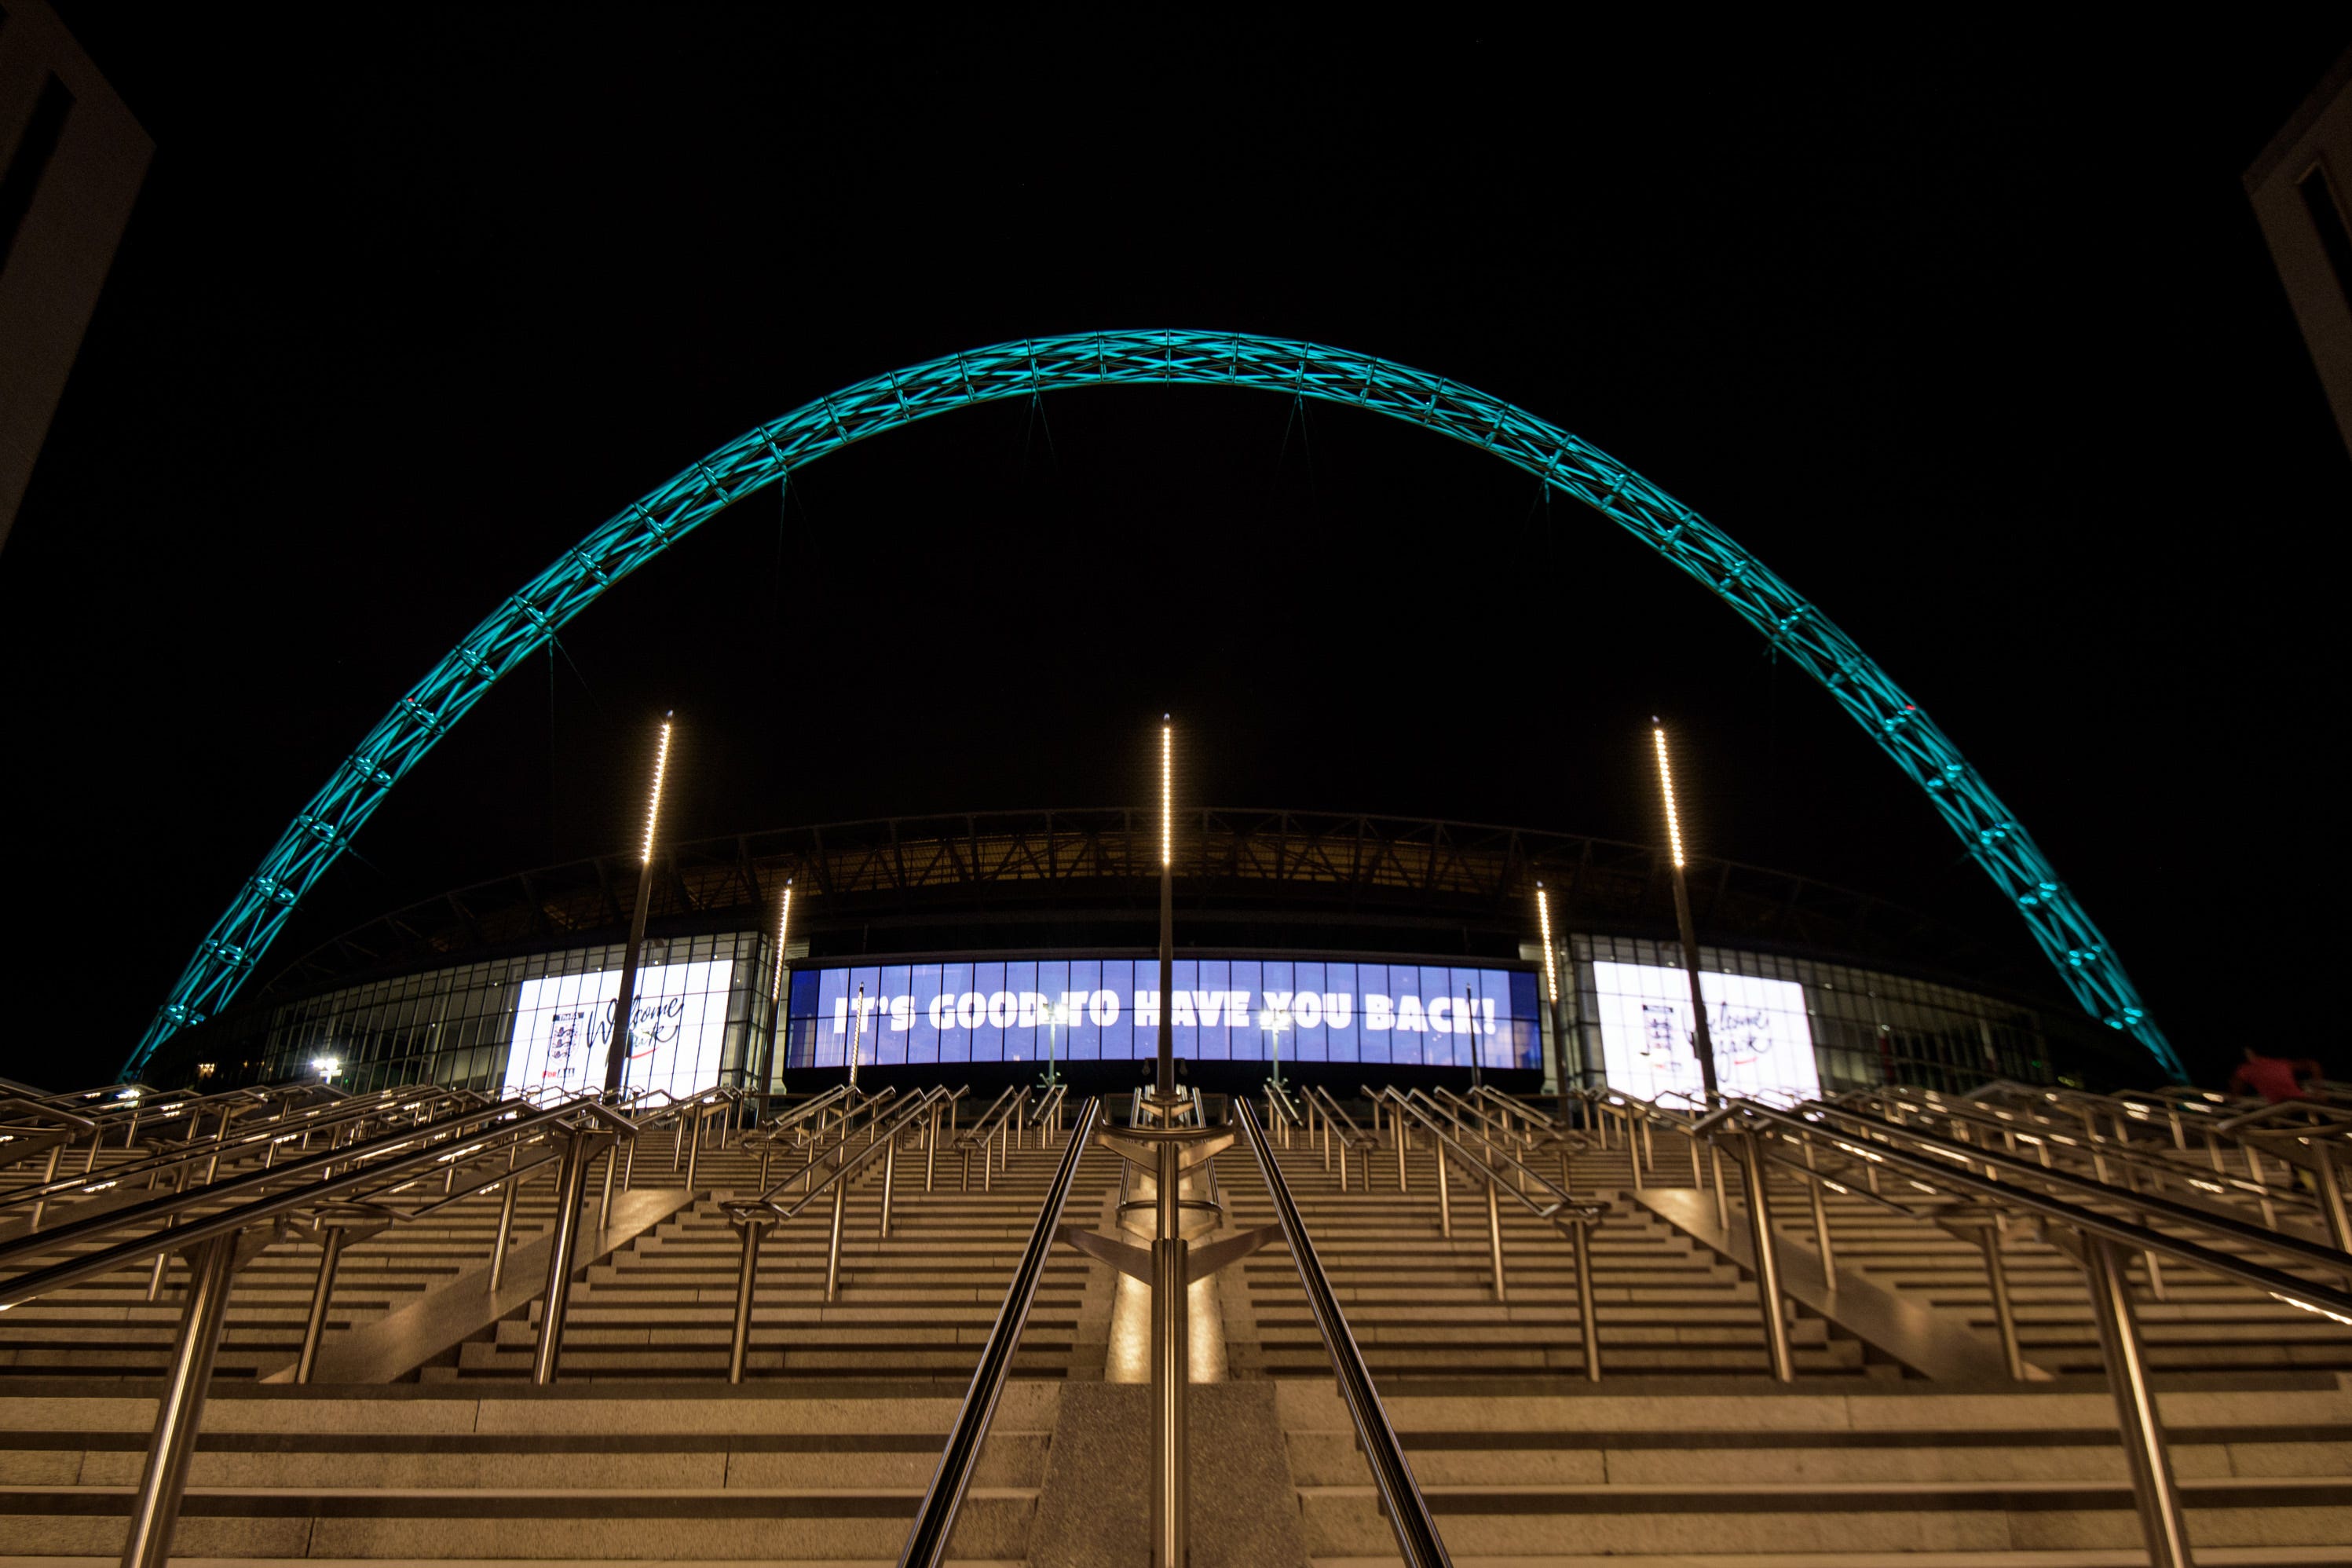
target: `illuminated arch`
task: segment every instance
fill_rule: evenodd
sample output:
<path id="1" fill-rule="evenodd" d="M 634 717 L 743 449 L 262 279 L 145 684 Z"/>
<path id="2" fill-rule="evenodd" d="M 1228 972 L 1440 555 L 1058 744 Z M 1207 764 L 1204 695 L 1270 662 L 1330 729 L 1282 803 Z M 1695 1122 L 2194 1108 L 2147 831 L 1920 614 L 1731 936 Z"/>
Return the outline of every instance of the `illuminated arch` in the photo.
<path id="1" fill-rule="evenodd" d="M 604 591 L 734 502 L 850 443 L 966 406 L 1066 389 L 1118 384 L 1195 384 L 1255 388 L 1353 406 L 1423 426 L 1488 452 L 1615 521 L 1717 595 L 1826 689 L 1921 789 L 2027 924 L 2071 990 L 2091 1015 L 2135 1037 L 2176 1080 L 2186 1074 L 2099 931 L 2021 826 L 1922 710 L 1851 639 L 1724 533 L 1614 459 L 1520 408 L 1439 377 L 1345 350 L 1243 334 L 1156 330 L 1094 333 L 997 345 L 882 375 L 814 401 L 720 447 L 616 515 L 502 603 L 394 705 L 296 818 L 200 946 L 123 1070 L 134 1077 L 163 1040 L 226 1003 L 252 971 L 293 908 L 394 786 L 502 675 L 516 668 Z"/>

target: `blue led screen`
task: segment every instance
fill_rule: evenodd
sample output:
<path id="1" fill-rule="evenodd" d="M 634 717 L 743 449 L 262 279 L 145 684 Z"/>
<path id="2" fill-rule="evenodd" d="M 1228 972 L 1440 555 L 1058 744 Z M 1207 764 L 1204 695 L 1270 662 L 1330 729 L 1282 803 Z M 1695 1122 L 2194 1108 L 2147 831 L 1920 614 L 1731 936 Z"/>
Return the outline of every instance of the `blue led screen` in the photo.
<path id="1" fill-rule="evenodd" d="M 1049 1051 L 1066 1061 L 1148 1058 L 1155 1051 L 1160 1003 L 1156 958 L 1058 957 L 795 967 L 792 977 L 785 1070 L 843 1067 L 856 1040 L 861 1063 L 906 1064 L 1044 1061 Z M 1474 1045 L 1484 1068 L 1539 1067 L 1541 1049 L 1537 977 L 1531 972 L 1496 968 L 1338 961 L 1288 956 L 1177 959 L 1174 965 L 1174 1050 L 1186 1060 L 1269 1061 L 1277 1032 L 1282 1060 L 1469 1067 Z"/>

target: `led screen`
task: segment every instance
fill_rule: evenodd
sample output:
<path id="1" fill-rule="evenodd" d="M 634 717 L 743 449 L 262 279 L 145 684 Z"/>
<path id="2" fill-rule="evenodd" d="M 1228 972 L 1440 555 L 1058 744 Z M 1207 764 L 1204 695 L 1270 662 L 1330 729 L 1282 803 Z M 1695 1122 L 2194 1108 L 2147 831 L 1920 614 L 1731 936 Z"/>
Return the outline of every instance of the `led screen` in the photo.
<path id="1" fill-rule="evenodd" d="M 1175 1052 L 1189 1060 L 1267 1061 L 1277 1048 L 1283 1061 L 1470 1066 L 1473 1050 L 1485 1068 L 1541 1065 L 1536 977 L 1514 970 L 1286 957 L 1183 958 L 1174 962 L 1171 1015 Z M 943 962 L 799 969 L 793 974 L 788 1067 L 842 1067 L 855 1041 L 862 1061 L 886 1064 L 1044 1060 L 1049 1051 L 1071 1061 L 1147 1058 L 1155 1053 L 1161 1003 L 1156 959 L 1076 957 L 1045 960 Z"/>
<path id="2" fill-rule="evenodd" d="M 732 962 L 720 960 L 641 967 L 632 1012 L 634 1043 L 625 1071 L 625 1085 L 682 1096 L 718 1083 L 726 1027 Z M 542 1090 L 575 1090 L 604 1085 L 620 976 L 618 969 L 527 979 L 520 987 L 514 1037 L 507 1065 L 505 1092 L 509 1096 Z"/>
<path id="3" fill-rule="evenodd" d="M 1670 1088 L 1696 1094 L 1701 1087 L 1686 975 L 1679 968 L 1595 961 L 1593 970 L 1607 1079 L 1610 1086 L 1647 1100 Z M 1776 1092 L 1812 1100 L 1820 1092 L 1802 986 L 1793 982 L 1701 970 L 1699 977 L 1708 1013 L 1718 1086 L 1727 1092 Z"/>

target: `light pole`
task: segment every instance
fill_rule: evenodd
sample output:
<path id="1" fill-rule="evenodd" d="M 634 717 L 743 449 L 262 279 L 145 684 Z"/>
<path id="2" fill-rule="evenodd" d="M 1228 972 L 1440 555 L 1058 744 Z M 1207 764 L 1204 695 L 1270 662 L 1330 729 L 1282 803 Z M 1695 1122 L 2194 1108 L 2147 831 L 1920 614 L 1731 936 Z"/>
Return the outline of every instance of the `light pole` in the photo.
<path id="1" fill-rule="evenodd" d="M 604 1090 L 608 1098 L 617 1096 L 623 1085 L 633 1035 L 632 1021 L 638 969 L 649 909 L 656 830 L 672 733 L 672 714 L 666 713 L 661 724 L 642 844 L 640 878 L 618 988 Z"/>
<path id="2" fill-rule="evenodd" d="M 793 894 L 793 881 L 788 877 L 782 893 L 774 943 L 774 956 L 771 998 L 771 1019 L 759 1077 L 761 1094 L 768 1093 L 775 1081 L 776 1055 L 783 1010 L 786 970 L 785 950 Z"/>
<path id="3" fill-rule="evenodd" d="M 1712 1106 L 1718 1095 L 1717 1080 L 1706 1005 L 1702 994 L 1697 946 L 1685 879 L 1685 861 L 1673 786 L 1666 739 L 1662 725 L 1654 717 L 1654 744 L 1667 827 L 1672 870 L 1672 881 L 1683 959 L 1696 1024 L 1694 1047 L 1701 1075 L 1704 1098 Z"/>
<path id="4" fill-rule="evenodd" d="M 1270 1082 L 1276 1085 L 1283 1083 L 1279 1061 L 1279 1039 L 1287 1024 L 1286 1016 L 1267 1008 L 1259 1012 L 1259 1027 L 1268 1037 L 1272 1064 Z"/>
<path id="5" fill-rule="evenodd" d="M 859 1060 L 862 1053 L 862 1040 L 866 1014 L 864 1004 L 864 986 L 862 981 L 858 983 L 855 1012 L 855 1023 L 848 1063 L 848 1082 L 853 1092 L 856 1088 Z"/>
<path id="6" fill-rule="evenodd" d="M 1570 1095 L 1566 1021 L 1558 975 L 1557 961 L 1547 893 L 1539 880 L 1535 886 L 1543 953 L 1547 998 L 1551 1015 L 1556 1079 L 1558 1119 L 1563 1127 L 1570 1124 Z"/>
<path id="7" fill-rule="evenodd" d="M 1058 1083 L 1057 1065 L 1057 1029 L 1064 1020 L 1065 1008 L 1063 1002 L 1055 1001 L 1049 1004 L 1045 1010 L 1045 1020 L 1049 1037 L 1049 1051 L 1048 1070 L 1039 1082 L 1049 1089 Z"/>

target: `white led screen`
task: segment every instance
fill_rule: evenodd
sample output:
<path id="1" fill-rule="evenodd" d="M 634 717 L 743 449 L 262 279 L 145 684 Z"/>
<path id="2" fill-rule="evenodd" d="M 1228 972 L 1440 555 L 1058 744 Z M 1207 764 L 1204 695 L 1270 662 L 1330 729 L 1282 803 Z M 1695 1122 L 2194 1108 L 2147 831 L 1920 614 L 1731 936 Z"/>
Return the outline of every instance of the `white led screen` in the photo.
<path id="1" fill-rule="evenodd" d="M 1686 976 L 1681 968 L 1595 961 L 1592 967 L 1607 1079 L 1610 1086 L 1646 1100 L 1670 1089 L 1697 1094 L 1701 1086 Z M 1804 1100 L 1819 1097 L 1819 1081 L 1802 985 L 1794 982 L 1700 970 L 1699 978 L 1708 1014 L 1718 1085 L 1725 1092 L 1789 1094 Z"/>
<path id="2" fill-rule="evenodd" d="M 727 1018 L 732 962 L 719 960 L 643 967 L 639 971 L 625 1085 L 683 1096 L 718 1083 Z M 522 982 L 504 1085 L 506 1095 L 603 1086 L 620 971 L 610 970 L 533 978 Z"/>

